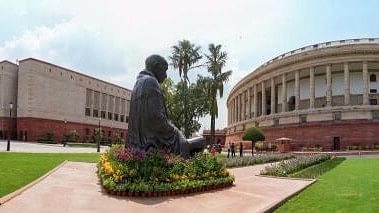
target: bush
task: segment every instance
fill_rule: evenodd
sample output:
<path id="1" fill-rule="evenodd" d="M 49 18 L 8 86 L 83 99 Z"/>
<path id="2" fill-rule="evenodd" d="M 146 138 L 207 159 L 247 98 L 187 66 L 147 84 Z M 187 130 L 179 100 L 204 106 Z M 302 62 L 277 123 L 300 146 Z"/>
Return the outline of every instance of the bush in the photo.
<path id="1" fill-rule="evenodd" d="M 80 135 L 79 134 L 76 130 L 71 130 L 64 133 L 64 141 L 67 142 L 78 142 L 79 140 Z"/>
<path id="2" fill-rule="evenodd" d="M 321 152 L 322 151 L 322 147 L 303 147 L 302 150 L 304 152 Z"/>
<path id="3" fill-rule="evenodd" d="M 272 144 L 260 142 L 256 142 L 258 143 L 255 143 L 255 150 L 259 152 L 266 151 L 266 152 L 271 151 L 276 151 L 277 147 L 277 145 L 276 144 Z"/>
<path id="4" fill-rule="evenodd" d="M 291 174 L 297 172 L 310 166 L 318 164 L 327 160 L 331 159 L 331 155 L 325 154 L 321 154 L 317 155 L 303 156 L 288 160 L 284 161 L 279 162 L 281 163 L 270 165 L 260 172 L 261 175 L 266 175 L 275 176 L 286 177 Z"/>
<path id="5" fill-rule="evenodd" d="M 245 156 L 237 158 L 230 158 L 222 157 L 221 162 L 228 168 L 238 167 L 249 166 L 257 164 L 262 164 L 266 163 L 275 162 L 292 158 L 295 156 L 291 154 L 268 154 L 266 155 L 261 155 L 253 157 L 249 156 Z"/>
<path id="6" fill-rule="evenodd" d="M 43 143 L 55 144 L 56 142 L 54 140 L 54 133 L 52 131 L 48 131 L 50 132 L 47 132 L 43 134 L 39 137 L 38 142 Z"/>
<path id="7" fill-rule="evenodd" d="M 243 140 L 252 141 L 256 142 L 259 141 L 264 141 L 265 139 L 265 137 L 261 129 L 253 127 L 251 128 L 246 129 L 242 137 Z"/>
<path id="8" fill-rule="evenodd" d="M 202 153 L 198 153 L 194 156 L 186 160 L 178 156 L 162 151 L 156 150 L 147 152 L 130 146 L 117 145 L 113 145 L 108 151 L 101 155 L 100 161 L 98 164 L 98 173 L 103 186 L 108 190 L 117 191 L 133 191 L 144 192 L 177 190 L 201 187 L 203 185 L 219 183 L 227 183 L 231 184 L 235 178 L 229 174 L 225 167 L 218 158 L 209 154 Z"/>
<path id="9" fill-rule="evenodd" d="M 321 163 L 307 168 L 296 173 L 292 174 L 289 175 L 289 177 L 314 179 L 318 177 L 324 173 L 328 171 L 329 171 L 337 166 L 345 160 L 345 158 L 337 157 L 338 158 L 334 158 Z"/>

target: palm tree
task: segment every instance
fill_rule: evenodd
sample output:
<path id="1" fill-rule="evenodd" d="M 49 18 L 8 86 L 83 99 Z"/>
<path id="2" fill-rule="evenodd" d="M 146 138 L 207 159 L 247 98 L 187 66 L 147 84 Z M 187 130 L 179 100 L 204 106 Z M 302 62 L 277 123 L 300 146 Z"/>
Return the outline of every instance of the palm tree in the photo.
<path id="1" fill-rule="evenodd" d="M 215 143 L 214 142 L 215 132 L 215 120 L 218 116 L 217 94 L 219 94 L 219 97 L 222 98 L 224 89 L 224 83 L 228 81 L 230 76 L 233 72 L 230 70 L 222 73 L 222 70 L 226 63 L 227 57 L 227 53 L 222 51 L 221 50 L 221 45 L 210 44 L 208 49 L 209 51 L 209 55 L 205 55 L 207 59 L 207 64 L 208 72 L 212 75 L 203 81 L 209 82 L 207 84 L 208 92 L 208 96 L 210 103 L 209 109 L 211 116 L 211 144 Z"/>
<path id="2" fill-rule="evenodd" d="M 171 64 L 174 68 L 179 70 L 179 74 L 182 82 L 184 84 L 182 93 L 183 95 L 183 112 L 181 113 L 184 119 L 184 135 L 188 138 L 191 134 L 189 126 L 191 122 L 189 121 L 190 117 L 187 111 L 187 95 L 186 95 L 188 87 L 189 80 L 188 75 L 188 71 L 197 67 L 199 67 L 202 65 L 196 65 L 202 57 L 200 53 L 201 46 L 196 46 L 187 40 L 178 41 L 178 45 L 172 46 L 172 55 L 168 58 L 170 58 Z"/>
<path id="3" fill-rule="evenodd" d="M 189 70 L 200 66 L 195 66 L 202 57 L 200 53 L 201 46 L 196 46 L 189 41 L 187 40 L 183 40 L 178 42 L 178 45 L 176 45 L 172 46 L 172 56 L 169 57 L 171 61 L 171 64 L 174 68 L 179 70 L 179 74 L 183 83 L 187 84 L 189 82 L 188 73 Z"/>

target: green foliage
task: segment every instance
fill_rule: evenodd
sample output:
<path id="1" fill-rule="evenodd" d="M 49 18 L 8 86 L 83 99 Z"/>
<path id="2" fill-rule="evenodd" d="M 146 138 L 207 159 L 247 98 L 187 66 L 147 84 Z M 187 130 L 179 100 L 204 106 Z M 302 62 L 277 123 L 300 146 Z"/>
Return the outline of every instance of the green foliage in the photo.
<path id="1" fill-rule="evenodd" d="M 65 141 L 70 142 L 78 142 L 79 140 L 80 135 L 78 131 L 74 130 L 69 130 L 71 131 L 68 131 L 64 133 L 64 137 Z"/>
<path id="2" fill-rule="evenodd" d="M 183 94 L 184 83 L 180 82 L 175 85 L 169 77 L 161 86 L 166 103 L 167 113 L 169 118 L 177 128 L 182 129 L 188 129 L 185 131 L 186 137 L 190 136 L 192 132 L 195 132 L 199 130 L 201 126 L 198 119 L 208 114 L 208 105 L 209 101 L 205 92 L 201 84 L 195 83 L 190 84 L 186 91 L 186 97 L 191 101 L 186 104 L 184 103 Z"/>
<path id="3" fill-rule="evenodd" d="M 142 192 L 160 191 L 175 190 L 200 187 L 200 185 L 209 180 L 228 181 L 224 183 L 231 183 L 234 179 L 229 174 L 225 167 L 218 158 L 209 154 L 202 153 L 198 153 L 194 156 L 186 160 L 178 156 L 160 151 L 154 151 L 146 152 L 130 147 L 125 147 L 121 145 L 114 145 L 106 153 L 102 154 L 100 162 L 98 164 L 98 173 L 102 183 L 105 188 L 118 191 L 119 190 L 137 191 Z"/>
<path id="4" fill-rule="evenodd" d="M 221 157 L 221 162 L 228 168 L 239 167 L 250 166 L 258 164 L 261 164 L 275 162 L 289 159 L 294 158 L 294 155 L 290 154 L 269 154 L 265 155 L 261 155 L 253 157 L 249 156 L 238 157 L 234 158 L 226 158 L 225 156 Z"/>
<path id="5" fill-rule="evenodd" d="M 318 155 L 302 156 L 292 159 L 284 161 L 281 161 L 280 163 L 265 167 L 266 168 L 259 173 L 263 175 L 275 176 L 286 177 L 301 170 L 320 163 L 328 160 L 331 159 L 331 155 L 327 154 L 320 154 Z"/>
<path id="6" fill-rule="evenodd" d="M 54 135 L 53 131 L 49 130 L 49 131 L 41 135 L 38 140 L 41 143 L 57 143 L 54 140 Z"/>
<path id="7" fill-rule="evenodd" d="M 316 178 L 320 176 L 324 173 L 331 170 L 337 166 L 345 160 L 345 158 L 339 157 L 337 157 L 319 164 L 312 166 L 293 174 L 289 175 L 289 177 L 301 178 L 305 178 L 312 179 Z"/>
<path id="8" fill-rule="evenodd" d="M 227 53 L 222 51 L 221 50 L 221 45 L 210 44 L 208 49 L 210 53 L 205 55 L 207 60 L 206 63 L 208 72 L 212 75 L 209 77 L 204 77 L 200 76 L 198 81 L 202 84 L 204 89 L 206 90 L 207 96 L 209 100 L 209 110 L 211 117 L 211 128 L 210 126 L 211 134 L 211 143 L 214 144 L 215 125 L 215 121 L 218 116 L 217 94 L 219 94 L 219 97 L 222 98 L 224 89 L 224 83 L 228 81 L 232 73 L 232 71 L 221 72 L 226 63 L 227 57 Z"/>
<path id="9" fill-rule="evenodd" d="M 254 127 L 246 129 L 242 137 L 243 140 L 246 140 L 255 142 L 260 141 L 264 141 L 265 139 L 265 137 L 261 129 Z"/>
<path id="10" fill-rule="evenodd" d="M 255 150 L 259 152 L 266 151 L 266 152 L 269 151 L 276 151 L 277 147 L 277 145 L 275 144 L 260 142 L 258 142 L 254 144 L 255 148 Z"/>

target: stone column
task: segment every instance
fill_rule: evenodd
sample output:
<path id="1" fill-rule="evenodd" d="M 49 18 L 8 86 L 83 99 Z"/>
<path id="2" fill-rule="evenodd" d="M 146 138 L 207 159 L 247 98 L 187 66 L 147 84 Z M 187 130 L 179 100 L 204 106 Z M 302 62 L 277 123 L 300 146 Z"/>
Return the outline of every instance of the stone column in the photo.
<path id="1" fill-rule="evenodd" d="M 286 112 L 287 108 L 287 93 L 286 89 L 287 91 L 286 82 L 286 74 L 283 74 L 282 77 L 282 112 Z"/>
<path id="2" fill-rule="evenodd" d="M 237 96 L 233 99 L 234 101 L 234 112 L 233 113 L 234 117 L 233 115 L 234 119 L 233 118 L 235 124 L 237 121 Z"/>
<path id="3" fill-rule="evenodd" d="M 262 106 L 262 114 L 260 115 L 264 116 L 262 115 L 266 115 L 266 94 L 265 85 L 265 81 L 262 81 L 261 86 L 262 84 L 262 94 L 261 92 L 262 96 L 262 104 L 261 102 Z"/>
<path id="4" fill-rule="evenodd" d="M 248 106 L 247 113 L 247 118 L 250 119 L 251 117 L 251 88 L 249 87 L 247 91 L 247 96 L 248 100 L 247 105 Z"/>
<path id="5" fill-rule="evenodd" d="M 257 90 L 257 86 L 258 85 L 254 84 L 254 95 L 253 100 L 254 104 L 253 102 L 254 110 L 254 118 L 256 118 L 258 114 L 257 111 L 258 107 Z"/>
<path id="6" fill-rule="evenodd" d="M 272 78 L 271 79 L 271 114 L 275 114 L 275 107 L 276 109 L 275 102 L 275 81 L 274 77 Z"/>
<path id="7" fill-rule="evenodd" d="M 369 89 L 368 82 L 369 84 L 368 79 L 369 81 L 368 76 L 368 66 L 367 61 L 364 61 L 363 64 L 362 68 L 363 70 L 363 105 L 368 105 L 369 103 Z"/>
<path id="8" fill-rule="evenodd" d="M 295 72 L 295 110 L 299 110 L 300 102 L 300 88 L 299 75 L 300 71 L 298 70 L 296 71 Z"/>
<path id="9" fill-rule="evenodd" d="M 314 108 L 315 98 L 315 88 L 314 71 L 314 67 L 310 67 L 310 80 L 309 97 L 310 102 L 309 108 L 312 109 Z"/>
<path id="10" fill-rule="evenodd" d="M 331 70 L 331 66 L 329 63 L 326 67 L 326 105 L 327 107 L 331 107 L 332 105 L 332 81 Z"/>
<path id="11" fill-rule="evenodd" d="M 348 62 L 345 62 L 344 65 L 344 105 L 350 105 L 350 84 L 349 67 Z"/>
<path id="12" fill-rule="evenodd" d="M 241 121 L 240 120 L 240 96 L 238 93 L 237 98 L 237 122 Z"/>
<path id="13" fill-rule="evenodd" d="M 239 97 L 239 121 L 242 121 L 242 106 L 243 108 L 242 101 L 242 94 L 240 94 Z"/>
<path id="14" fill-rule="evenodd" d="M 244 121 L 245 119 L 246 101 L 245 103 L 245 91 L 243 91 L 241 95 L 241 121 Z"/>

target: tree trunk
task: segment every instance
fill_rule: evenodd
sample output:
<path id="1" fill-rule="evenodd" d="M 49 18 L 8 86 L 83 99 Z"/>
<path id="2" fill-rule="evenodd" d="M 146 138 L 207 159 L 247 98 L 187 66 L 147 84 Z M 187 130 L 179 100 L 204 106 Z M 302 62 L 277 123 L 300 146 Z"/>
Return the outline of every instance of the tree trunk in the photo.
<path id="1" fill-rule="evenodd" d="M 214 113 L 211 113 L 211 132 L 210 143 L 213 144 L 215 143 L 214 138 L 215 140 L 215 117 Z"/>

